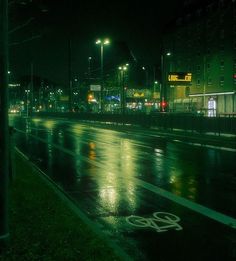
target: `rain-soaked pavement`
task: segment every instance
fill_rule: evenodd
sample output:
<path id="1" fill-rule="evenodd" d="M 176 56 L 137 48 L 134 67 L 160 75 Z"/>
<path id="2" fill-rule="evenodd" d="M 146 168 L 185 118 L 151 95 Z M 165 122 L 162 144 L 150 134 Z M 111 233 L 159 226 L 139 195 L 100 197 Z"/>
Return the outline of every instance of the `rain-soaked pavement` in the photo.
<path id="1" fill-rule="evenodd" d="M 121 131 L 96 127 L 91 124 L 86 124 L 61 120 L 43 119 L 28 119 L 17 117 L 11 117 L 10 122 L 17 130 L 14 136 L 16 146 L 73 198 L 79 207 L 96 226 L 118 246 L 134 260 L 166 260 L 197 261 L 206 260 L 223 261 L 236 260 L 236 179 L 235 168 L 236 150 L 216 149 L 168 141 L 164 139 L 139 130 Z"/>

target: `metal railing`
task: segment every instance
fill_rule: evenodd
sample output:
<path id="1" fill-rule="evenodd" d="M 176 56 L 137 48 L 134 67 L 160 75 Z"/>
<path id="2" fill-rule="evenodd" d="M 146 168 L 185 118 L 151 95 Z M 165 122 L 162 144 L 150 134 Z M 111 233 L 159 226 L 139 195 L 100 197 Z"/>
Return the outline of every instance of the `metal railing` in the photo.
<path id="1" fill-rule="evenodd" d="M 75 113 L 67 112 L 69 113 L 51 112 L 41 112 L 37 113 L 34 113 L 34 116 L 55 117 L 61 117 L 70 119 L 74 119 L 97 122 L 110 122 L 116 124 L 129 124 L 138 125 L 144 127 L 150 128 L 150 127 L 169 131 L 178 130 L 201 133 L 202 134 L 207 133 L 211 133 L 216 135 L 227 134 L 231 134 L 236 135 L 236 117 L 223 117 L 222 115 L 215 117 L 209 117 L 201 116 L 189 113 L 158 113 L 151 115 L 152 114 L 147 115 L 142 113 L 136 114 L 123 115 L 119 114 L 105 114 L 83 113 Z"/>

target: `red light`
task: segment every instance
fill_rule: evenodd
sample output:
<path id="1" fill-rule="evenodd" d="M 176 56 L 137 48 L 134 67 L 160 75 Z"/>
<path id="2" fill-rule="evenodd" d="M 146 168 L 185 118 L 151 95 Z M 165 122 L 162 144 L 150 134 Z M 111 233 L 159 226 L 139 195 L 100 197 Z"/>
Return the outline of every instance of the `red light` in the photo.
<path id="1" fill-rule="evenodd" d="M 233 74 L 233 78 L 236 79 L 236 74 Z"/>
<path id="2" fill-rule="evenodd" d="M 165 108 L 167 106 L 167 102 L 163 101 L 161 103 L 161 107 Z"/>

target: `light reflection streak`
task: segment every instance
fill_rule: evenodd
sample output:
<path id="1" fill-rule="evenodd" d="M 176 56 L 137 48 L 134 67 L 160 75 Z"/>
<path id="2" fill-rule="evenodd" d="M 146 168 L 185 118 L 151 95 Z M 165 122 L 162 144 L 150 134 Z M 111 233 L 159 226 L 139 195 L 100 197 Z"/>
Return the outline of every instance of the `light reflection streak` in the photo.
<path id="1" fill-rule="evenodd" d="M 89 145 L 89 159 L 94 160 L 96 159 L 96 153 L 95 148 L 96 150 L 96 144 L 92 142 L 91 142 L 87 145 Z"/>
<path id="2" fill-rule="evenodd" d="M 132 160 L 137 153 L 134 145 L 130 140 L 126 139 L 125 140 L 121 139 L 120 146 L 116 149 L 112 146 L 108 145 L 103 148 L 101 157 L 105 159 L 104 163 L 104 167 L 107 171 L 104 173 L 105 177 L 104 179 L 98 179 L 97 181 L 98 185 L 100 205 L 107 206 L 109 207 L 109 211 L 116 212 L 118 208 L 123 206 L 124 202 L 121 201 L 125 199 L 126 203 L 125 204 L 127 208 L 132 210 L 133 212 L 136 207 L 137 203 L 137 198 L 135 195 L 135 184 L 128 178 L 134 176 L 135 176 L 135 162 Z M 110 134 L 107 140 L 110 140 L 112 145 L 117 138 L 112 132 L 113 135 Z"/>
<path id="3" fill-rule="evenodd" d="M 52 120 L 46 120 L 44 121 L 43 122 L 43 126 L 47 128 L 48 129 L 52 129 L 56 124 L 56 122 Z"/>

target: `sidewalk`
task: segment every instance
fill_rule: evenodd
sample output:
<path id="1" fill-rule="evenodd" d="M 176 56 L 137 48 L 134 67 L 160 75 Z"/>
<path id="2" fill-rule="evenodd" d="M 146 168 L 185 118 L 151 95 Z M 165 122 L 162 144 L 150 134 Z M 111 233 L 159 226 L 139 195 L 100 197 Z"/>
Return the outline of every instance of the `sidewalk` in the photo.
<path id="1" fill-rule="evenodd" d="M 15 171 L 13 179 L 10 186 L 10 219 L 9 223 L 10 229 L 10 248 L 2 255 L 0 255 L 0 259 L 5 261 L 12 260 L 22 261 L 33 260 L 51 260 L 55 261 L 66 260 L 70 261 L 77 260 L 121 260 L 103 238 L 99 236 L 72 211 L 70 207 L 62 200 L 51 186 L 41 176 L 31 163 L 26 160 L 23 156 L 16 152 L 14 162 Z"/>

